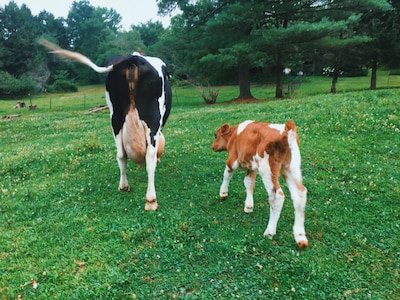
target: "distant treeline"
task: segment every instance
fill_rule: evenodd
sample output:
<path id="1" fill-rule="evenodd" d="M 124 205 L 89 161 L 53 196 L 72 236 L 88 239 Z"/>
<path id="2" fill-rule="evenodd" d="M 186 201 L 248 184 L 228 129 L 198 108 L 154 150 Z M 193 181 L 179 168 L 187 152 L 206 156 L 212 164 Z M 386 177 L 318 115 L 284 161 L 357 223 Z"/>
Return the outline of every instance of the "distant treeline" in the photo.
<path id="1" fill-rule="evenodd" d="M 251 82 L 274 82 L 276 86 L 276 97 L 282 99 L 284 83 L 293 79 L 289 76 L 324 75 L 332 77 L 331 92 L 335 92 L 339 76 L 354 76 L 371 75 L 371 89 L 376 89 L 376 71 L 378 66 L 392 69 L 399 68 L 400 40 L 400 1 L 386 0 L 261 0 L 251 1 L 237 0 L 197 1 L 163 0 L 158 2 L 160 13 L 167 14 L 174 10 L 180 12 L 171 18 L 171 25 L 165 29 L 160 22 L 150 22 L 132 26 L 127 32 L 121 29 L 121 16 L 113 9 L 92 6 L 89 1 L 74 1 L 66 18 L 56 18 L 44 9 L 37 15 L 32 15 L 31 10 L 24 4 L 19 7 L 13 0 L 0 9 L 0 97 L 23 95 L 36 92 L 75 91 L 80 84 L 96 84 L 103 81 L 104 77 L 81 65 L 60 60 L 47 52 L 37 41 L 42 36 L 64 48 L 83 53 L 100 66 L 108 56 L 118 54 L 126 55 L 138 50 L 148 55 L 161 57 L 167 64 L 173 81 L 187 81 L 195 85 L 237 84 L 239 88 L 238 98 L 252 98 Z"/>

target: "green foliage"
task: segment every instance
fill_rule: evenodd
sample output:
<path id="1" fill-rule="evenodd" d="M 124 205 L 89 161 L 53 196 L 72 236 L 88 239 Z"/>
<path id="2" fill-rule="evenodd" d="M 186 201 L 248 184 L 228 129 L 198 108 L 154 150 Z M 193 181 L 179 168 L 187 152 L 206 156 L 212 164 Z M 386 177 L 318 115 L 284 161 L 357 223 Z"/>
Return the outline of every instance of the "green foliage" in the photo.
<path id="1" fill-rule="evenodd" d="M 68 78 L 68 73 L 65 71 L 60 71 L 54 76 L 54 80 L 47 88 L 47 92 L 51 93 L 68 92 L 77 92 L 78 90 L 76 83 Z"/>
<path id="2" fill-rule="evenodd" d="M 140 24 L 136 26 L 132 26 L 132 30 L 136 30 L 139 32 L 141 39 L 146 47 L 148 47 L 156 44 L 159 42 L 160 38 L 164 32 L 165 31 L 161 22 L 154 22 L 150 21 L 144 24 Z"/>
<path id="3" fill-rule="evenodd" d="M 291 100 L 254 102 L 249 104 L 219 104 L 208 106 L 192 100 L 202 101 L 197 90 L 186 88 L 176 90 L 173 111 L 165 129 L 166 151 L 157 167 L 156 184 L 160 206 L 157 212 L 143 212 L 147 180 L 145 169 L 128 163 L 128 175 L 133 191 L 125 193 L 117 191 L 119 171 L 115 159 L 115 146 L 110 132 L 108 111 L 87 115 L 76 102 L 76 95 L 63 99 L 64 109 L 56 110 L 21 111 L 22 117 L 1 122 L 0 213 L 1 271 L 0 294 L 3 299 L 27 298 L 32 299 L 64 298 L 85 299 L 226 299 L 234 298 L 255 299 L 396 299 L 399 292 L 398 234 L 400 217 L 398 208 L 399 182 L 399 136 L 400 126 L 397 90 L 362 91 L 336 95 L 298 96 Z M 310 242 L 308 250 L 299 252 L 292 236 L 293 208 L 286 186 L 287 199 L 278 226 L 277 236 L 272 241 L 262 236 L 269 214 L 268 204 L 262 183 L 258 178 L 255 190 L 255 211 L 251 214 L 243 213 L 243 173 L 239 171 L 232 179 L 229 199 L 221 203 L 218 196 L 226 153 L 213 153 L 210 148 L 214 131 L 224 122 L 235 124 L 246 119 L 281 122 L 290 118 L 296 121 L 301 141 L 304 181 L 309 191 L 306 215 L 306 228 Z M 328 83 L 324 78 L 315 78 L 317 84 L 305 83 L 297 90 L 305 95 L 312 89 Z M 220 90 L 221 102 L 229 100 L 236 92 L 227 87 Z M 0 111 L 4 114 L 15 112 L 7 101 L 0 101 Z M 92 87 L 97 98 L 101 97 L 100 87 Z M 48 99 L 35 98 L 37 104 Z M 32 279 L 39 284 L 34 289 Z"/>
<path id="4" fill-rule="evenodd" d="M 48 86 L 47 91 L 48 92 L 52 93 L 69 92 L 74 92 L 78 91 L 78 88 L 76 84 L 69 80 L 65 79 L 55 80 L 51 85 Z"/>
<path id="5" fill-rule="evenodd" d="M 308 71 L 318 73 L 322 67 L 332 66 L 342 70 L 354 67 L 356 71 L 372 68 L 372 76 L 379 64 L 394 68 L 398 65 L 400 16 L 397 1 L 367 0 L 353 0 L 247 1 L 175 1 L 171 0 L 157 1 L 161 13 L 168 13 L 179 7 L 180 13 L 172 18 L 171 27 L 166 29 L 158 21 L 132 26 L 128 32 L 122 31 L 120 25 L 121 17 L 115 10 L 92 6 L 88 0 L 73 2 L 67 19 L 57 18 L 44 10 L 34 17 L 26 5 L 19 6 L 12 1 L 0 8 L 0 69 L 17 78 L 30 77 L 40 86 L 47 80 L 39 71 L 44 70 L 43 74 L 51 73 L 49 82 L 53 81 L 56 70 L 67 70 L 70 78 L 81 84 L 100 83 L 104 77 L 81 65 L 61 63 L 35 42 L 40 36 L 44 36 L 62 47 L 83 53 L 100 66 L 109 55 L 132 53 L 139 50 L 149 55 L 161 57 L 177 77 L 205 83 L 220 84 L 240 83 L 239 98 L 251 98 L 250 84 L 261 80 L 265 83 L 273 73 L 276 78 L 276 96 L 281 96 L 283 80 L 282 69 L 288 67 L 298 71 L 306 71 L 305 60 L 315 67 Z"/>
<path id="6" fill-rule="evenodd" d="M 14 77 L 8 73 L 0 70 L 0 95 L 3 97 L 10 97 L 21 96 L 21 95 L 25 96 L 34 91 L 35 89 L 35 83 L 29 78 L 24 78 L 18 79 Z"/>
<path id="7" fill-rule="evenodd" d="M 115 38 L 121 18 L 119 14 L 115 10 L 92 6 L 89 1 L 83 0 L 85 1 L 73 2 L 66 21 L 68 25 L 69 45 L 73 46 L 74 51 L 80 52 L 94 60 L 98 64 L 100 65 L 104 63 L 104 52 L 100 52 L 108 47 L 111 35 Z M 75 70 L 71 75 L 77 78 L 77 80 L 83 83 L 100 83 L 102 78 L 91 70 L 82 66 L 77 66 Z"/>
<path id="8" fill-rule="evenodd" d="M 3 63 L 2 70 L 7 72 L 16 77 L 21 77 L 30 67 L 29 62 L 35 58 L 35 48 L 32 46 L 36 37 L 38 34 L 38 24 L 35 22 L 30 10 L 26 5 L 22 5 L 20 9 L 15 2 L 11 2 L 3 8 L 0 8 L 0 16 L 1 20 L 0 24 L 0 28 L 3 47 L 2 56 Z"/>

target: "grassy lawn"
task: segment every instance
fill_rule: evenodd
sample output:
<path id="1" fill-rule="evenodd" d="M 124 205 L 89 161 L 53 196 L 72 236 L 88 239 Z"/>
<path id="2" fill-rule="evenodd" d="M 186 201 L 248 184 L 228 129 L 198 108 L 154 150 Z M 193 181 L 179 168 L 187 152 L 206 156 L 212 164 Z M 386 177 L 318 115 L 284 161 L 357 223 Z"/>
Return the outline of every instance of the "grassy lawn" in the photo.
<path id="1" fill-rule="evenodd" d="M 379 91 L 368 91 L 368 78 L 339 78 L 337 95 L 329 95 L 330 78 L 309 77 L 290 99 L 273 101 L 274 89 L 269 86 L 256 86 L 252 90 L 256 97 L 265 100 L 252 103 L 233 104 L 226 102 L 238 95 L 237 87 L 221 87 L 217 105 L 204 105 L 200 93 L 192 87 L 174 89 L 174 106 L 165 130 L 166 150 L 156 171 L 156 185 L 159 207 L 157 212 L 144 212 L 147 179 L 145 168 L 138 169 L 133 163 L 128 165 L 128 176 L 132 188 L 131 192 L 117 192 L 119 177 L 108 111 L 87 114 L 87 109 L 105 103 L 103 86 L 82 87 L 78 93 L 38 96 L 31 98 L 38 110 L 13 109 L 14 101 L 0 101 L 0 116 L 19 113 L 20 117 L 0 122 L 0 299 L 209 299 L 399 299 L 400 291 L 400 218 L 399 149 L 400 133 L 398 76 L 380 76 Z M 276 122 L 295 120 L 301 140 L 304 182 L 309 190 L 305 224 L 310 246 L 304 251 L 299 251 L 292 235 L 293 207 L 286 187 L 286 200 L 274 241 L 261 236 L 267 225 L 269 210 L 266 192 L 260 180 L 256 184 L 254 213 L 243 213 L 244 190 L 242 173 L 237 172 L 231 182 L 229 199 L 221 203 L 218 196 L 226 154 L 211 152 L 214 131 L 223 123 L 235 124 L 247 119 Z"/>

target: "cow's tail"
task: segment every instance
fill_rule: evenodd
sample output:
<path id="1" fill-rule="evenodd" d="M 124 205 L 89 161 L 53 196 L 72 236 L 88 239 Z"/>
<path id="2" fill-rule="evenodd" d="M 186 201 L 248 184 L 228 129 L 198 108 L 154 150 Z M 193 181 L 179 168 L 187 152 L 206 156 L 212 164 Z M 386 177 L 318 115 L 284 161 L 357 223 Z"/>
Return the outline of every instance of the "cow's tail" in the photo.
<path id="1" fill-rule="evenodd" d="M 49 49 L 53 53 L 63 58 L 81 63 L 88 66 L 98 73 L 107 73 L 112 71 L 113 69 L 113 65 L 111 65 L 107 67 L 100 67 L 98 66 L 94 63 L 87 57 L 77 52 L 75 52 L 67 50 L 61 48 L 57 45 L 48 41 L 48 40 L 42 38 L 39 41 L 40 44 Z"/>

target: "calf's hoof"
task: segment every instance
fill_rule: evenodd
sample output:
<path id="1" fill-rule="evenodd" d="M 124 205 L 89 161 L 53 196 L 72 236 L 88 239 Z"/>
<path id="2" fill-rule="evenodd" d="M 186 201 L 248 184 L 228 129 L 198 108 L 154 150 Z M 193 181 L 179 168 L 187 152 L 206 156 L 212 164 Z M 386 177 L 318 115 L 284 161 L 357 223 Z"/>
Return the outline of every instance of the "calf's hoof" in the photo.
<path id="1" fill-rule="evenodd" d="M 158 204 L 156 200 L 157 199 L 154 199 L 150 200 L 146 200 L 145 209 L 145 211 L 153 211 L 157 210 L 158 206 Z"/>
<path id="2" fill-rule="evenodd" d="M 118 189 L 120 191 L 130 191 L 130 186 L 129 185 L 127 186 L 119 186 Z"/>
<path id="3" fill-rule="evenodd" d="M 224 192 L 220 194 L 220 200 L 223 201 L 228 197 L 228 192 Z"/>
<path id="4" fill-rule="evenodd" d="M 298 242 L 298 246 L 300 250 L 303 250 L 308 247 L 308 241 L 306 240 L 302 241 L 300 241 Z"/>
<path id="5" fill-rule="evenodd" d="M 263 234 L 263 236 L 265 236 L 269 238 L 271 241 L 273 238 L 274 234 L 270 233 L 267 228 Z"/>
<path id="6" fill-rule="evenodd" d="M 297 244 L 300 250 L 302 250 L 308 247 L 308 241 L 306 235 L 304 231 L 302 231 L 294 233 L 294 237 Z"/>

